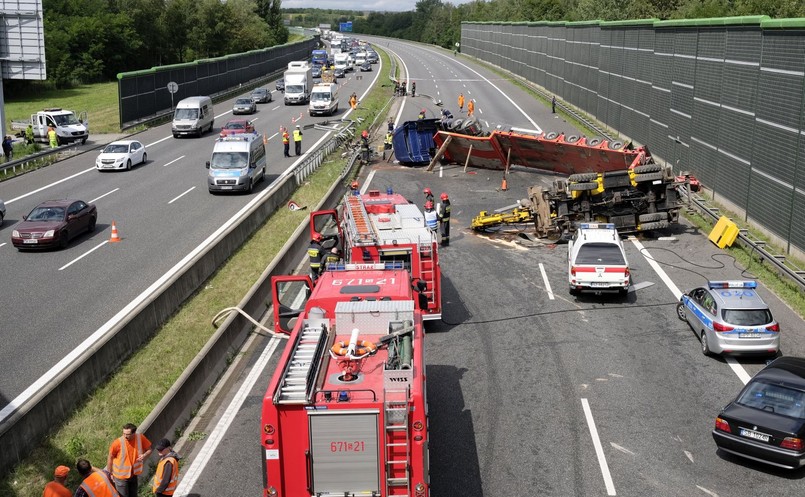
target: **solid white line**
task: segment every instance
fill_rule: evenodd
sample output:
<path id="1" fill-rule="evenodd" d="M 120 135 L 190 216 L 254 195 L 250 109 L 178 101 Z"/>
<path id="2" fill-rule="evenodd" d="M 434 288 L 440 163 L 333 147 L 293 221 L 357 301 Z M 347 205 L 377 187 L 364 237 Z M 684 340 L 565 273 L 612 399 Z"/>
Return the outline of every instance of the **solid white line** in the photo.
<path id="1" fill-rule="evenodd" d="M 728 356 L 723 356 L 724 359 L 733 371 L 738 377 L 742 382 L 745 386 L 748 383 L 751 377 L 748 373 L 743 367 L 734 357 Z"/>
<path id="2" fill-rule="evenodd" d="M 88 203 L 95 203 L 96 201 L 101 199 L 119 190 L 121 188 L 115 188 L 115 189 L 96 198 L 89 201 Z"/>
<path id="3" fill-rule="evenodd" d="M 37 189 L 25 194 L 7 201 L 5 202 L 7 205 L 19 200 L 23 199 L 54 186 L 65 182 L 88 172 L 96 170 L 95 166 L 91 168 L 67 177 L 55 182 Z"/>
<path id="4" fill-rule="evenodd" d="M 184 155 L 181 156 L 163 165 L 163 167 L 166 167 L 184 158 L 186 156 Z"/>
<path id="5" fill-rule="evenodd" d="M 542 275 L 543 280 L 550 300 L 554 300 L 555 298 L 549 281 L 543 263 L 539 263 L 539 268 Z"/>
<path id="6" fill-rule="evenodd" d="M 614 484 L 611 477 L 600 440 L 595 425 L 588 402 L 586 398 L 582 398 L 581 400 L 585 416 L 592 439 L 607 491 L 607 495 L 612 496 L 616 495 Z"/>
<path id="7" fill-rule="evenodd" d="M 361 194 L 365 194 L 366 191 L 368 191 L 368 188 L 375 174 L 376 170 L 373 169 L 368 175 L 365 183 L 360 190 Z"/>
<path id="8" fill-rule="evenodd" d="M 185 468 L 185 472 L 176 490 L 177 497 L 187 496 L 203 472 L 207 464 L 215 453 L 218 446 L 237 415 L 266 366 L 274 351 L 282 340 L 273 337 L 269 342 L 231 402 L 212 431 L 201 449 L 189 467 Z"/>
<path id="9" fill-rule="evenodd" d="M 190 188 L 176 197 L 169 201 L 168 204 L 172 204 L 175 201 L 179 199 L 188 193 L 196 188 L 195 186 Z"/>
<path id="10" fill-rule="evenodd" d="M 106 240 L 101 243 L 95 247 L 91 249 L 82 255 L 65 265 L 60 268 L 59 267 L 59 271 L 63 270 L 82 259 L 91 253 L 108 243 L 108 240 Z"/>

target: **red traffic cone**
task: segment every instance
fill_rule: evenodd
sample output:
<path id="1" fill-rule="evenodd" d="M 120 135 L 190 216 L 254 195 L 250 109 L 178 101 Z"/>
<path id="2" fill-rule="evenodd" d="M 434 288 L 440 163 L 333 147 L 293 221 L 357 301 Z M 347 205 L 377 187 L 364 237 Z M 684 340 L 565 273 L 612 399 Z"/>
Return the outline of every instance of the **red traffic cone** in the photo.
<path id="1" fill-rule="evenodd" d="M 116 225 L 114 221 L 112 221 L 112 224 L 111 237 L 109 241 L 110 243 L 114 243 L 119 242 L 121 241 Z"/>

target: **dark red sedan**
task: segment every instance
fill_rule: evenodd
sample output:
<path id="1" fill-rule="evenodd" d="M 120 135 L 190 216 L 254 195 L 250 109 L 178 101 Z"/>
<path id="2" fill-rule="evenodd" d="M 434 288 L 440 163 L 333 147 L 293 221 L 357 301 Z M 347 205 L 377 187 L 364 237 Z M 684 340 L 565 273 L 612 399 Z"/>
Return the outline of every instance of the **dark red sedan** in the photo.
<path id="1" fill-rule="evenodd" d="M 251 122 L 247 120 L 241 119 L 233 119 L 226 123 L 222 129 L 219 135 L 223 137 L 235 134 L 254 133 L 255 129 Z"/>
<path id="2" fill-rule="evenodd" d="M 91 232 L 95 230 L 97 219 L 97 210 L 95 204 L 88 204 L 80 200 L 68 199 L 45 201 L 36 207 L 15 226 L 12 232 L 12 245 L 20 250 L 55 247 L 65 248 L 71 239 L 85 232 Z"/>

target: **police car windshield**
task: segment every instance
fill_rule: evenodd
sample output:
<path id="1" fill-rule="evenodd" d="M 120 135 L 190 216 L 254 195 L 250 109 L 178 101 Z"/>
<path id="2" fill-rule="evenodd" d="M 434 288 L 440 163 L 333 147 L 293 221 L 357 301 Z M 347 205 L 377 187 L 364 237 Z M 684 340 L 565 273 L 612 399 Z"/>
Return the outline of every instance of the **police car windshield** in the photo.
<path id="1" fill-rule="evenodd" d="M 772 317 L 770 311 L 767 309 L 724 309 L 722 313 L 723 320 L 727 323 L 738 326 L 758 326 L 767 324 L 772 322 Z"/>
<path id="2" fill-rule="evenodd" d="M 211 162 L 211 168 L 220 169 L 241 169 L 247 166 L 248 160 L 248 152 L 217 152 L 213 154 Z"/>
<path id="3" fill-rule="evenodd" d="M 586 243 L 580 248 L 575 260 L 575 264 L 586 265 L 625 265 L 625 261 L 619 246 L 613 243 L 597 242 Z"/>
<path id="4" fill-rule="evenodd" d="M 805 419 L 805 395 L 802 391 L 775 384 L 769 384 L 762 381 L 753 381 L 737 400 L 737 404 L 799 419 Z"/>

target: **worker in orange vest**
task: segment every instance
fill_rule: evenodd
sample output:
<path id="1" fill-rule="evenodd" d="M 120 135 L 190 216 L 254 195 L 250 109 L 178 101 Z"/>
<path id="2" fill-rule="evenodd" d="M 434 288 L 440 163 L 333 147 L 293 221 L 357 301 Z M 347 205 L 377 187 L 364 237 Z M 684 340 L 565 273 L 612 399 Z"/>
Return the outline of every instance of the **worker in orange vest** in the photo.
<path id="1" fill-rule="evenodd" d="M 68 474 L 71 468 L 61 465 L 56 467 L 54 474 L 54 480 L 50 482 L 46 485 L 42 495 L 42 497 L 72 497 L 73 493 L 64 485 Z"/>
<path id="2" fill-rule="evenodd" d="M 351 107 L 353 110 L 356 109 L 357 105 L 357 95 L 353 92 L 349 99 L 349 103 Z"/>
<path id="3" fill-rule="evenodd" d="M 468 103 L 467 102 L 468 116 L 469 117 L 473 116 L 474 110 L 475 110 L 474 99 L 470 99 Z"/>
<path id="4" fill-rule="evenodd" d="M 282 136 L 282 140 L 284 152 L 284 157 L 290 157 L 289 151 L 290 141 L 290 136 L 285 127 L 281 127 Z"/>
<path id="5" fill-rule="evenodd" d="M 160 459 L 155 472 L 152 490 L 156 497 L 172 496 L 174 493 L 178 484 L 179 462 L 178 464 L 179 457 L 177 453 L 173 451 L 170 440 L 166 439 L 162 439 L 156 445 L 156 449 L 160 455 Z"/>
<path id="6" fill-rule="evenodd" d="M 136 432 L 137 428 L 134 424 L 129 423 L 123 426 L 123 435 L 112 442 L 108 451 L 107 468 L 111 471 L 116 488 L 121 497 L 137 497 L 138 477 L 143 471 L 143 462 L 151 453 L 151 442 L 143 435 Z"/>
<path id="7" fill-rule="evenodd" d="M 458 103 L 460 111 L 461 112 L 463 112 L 464 102 L 465 104 L 465 99 L 463 93 L 460 93 L 459 97 L 458 95 Z"/>
<path id="8" fill-rule="evenodd" d="M 82 482 L 73 497 L 120 497 L 113 483 L 111 474 L 105 470 L 93 467 L 89 461 L 85 459 L 79 459 L 76 464 L 76 468 L 79 474 L 82 478 Z"/>

